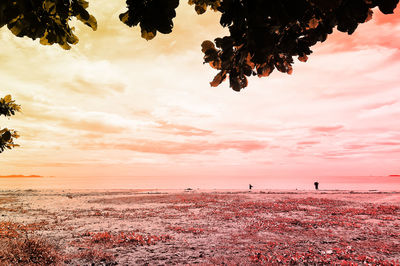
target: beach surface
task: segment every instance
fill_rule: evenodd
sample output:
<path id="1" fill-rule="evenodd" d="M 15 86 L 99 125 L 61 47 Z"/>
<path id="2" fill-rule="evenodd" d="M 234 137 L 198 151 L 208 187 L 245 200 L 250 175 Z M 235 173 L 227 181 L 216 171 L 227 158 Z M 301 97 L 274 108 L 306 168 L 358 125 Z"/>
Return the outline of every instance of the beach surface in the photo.
<path id="1" fill-rule="evenodd" d="M 295 263 L 357 263 L 398 265 L 400 261 L 400 191 L 341 191 L 257 190 L 253 191 L 241 190 L 2 190 L 0 196 L 0 264 L 23 264 L 36 263 L 71 265 L 111 265 L 214 264 L 244 264 Z"/>

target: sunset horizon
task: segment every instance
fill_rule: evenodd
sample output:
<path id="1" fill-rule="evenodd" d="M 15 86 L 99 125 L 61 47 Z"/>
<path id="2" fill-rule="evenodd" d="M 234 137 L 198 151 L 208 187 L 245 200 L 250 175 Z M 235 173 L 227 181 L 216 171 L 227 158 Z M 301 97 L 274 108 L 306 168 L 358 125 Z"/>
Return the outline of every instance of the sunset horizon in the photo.
<path id="1" fill-rule="evenodd" d="M 226 30 L 219 26 L 217 13 L 209 11 L 199 17 L 189 5 L 179 5 L 173 33 L 166 35 L 159 34 L 151 41 L 142 40 L 139 30 L 121 26 L 117 16 L 124 8 L 123 4 L 95 1 L 89 7 L 100 22 L 95 33 L 81 23 L 76 23 L 76 32 L 81 41 L 67 52 L 56 46 L 43 46 L 37 41 L 16 37 L 4 28 L 0 33 L 2 44 L 0 77 L 3 82 L 1 90 L 2 95 L 11 94 L 23 110 L 10 120 L 2 119 L 1 124 L 19 131 L 18 147 L 1 155 L 1 175 L 35 175 L 77 179 L 82 178 L 88 184 L 96 184 L 95 180 L 109 178 L 111 186 L 116 178 L 133 185 L 137 177 L 149 178 L 144 181 L 137 180 L 139 186 L 146 185 L 183 187 L 188 186 L 220 187 L 228 182 L 236 188 L 250 182 L 275 186 L 307 183 L 321 176 L 384 176 L 400 174 L 400 128 L 396 122 L 400 114 L 399 71 L 400 20 L 398 7 L 393 15 L 384 15 L 376 9 L 372 20 L 360 25 L 354 34 L 349 35 L 335 31 L 325 42 L 316 44 L 307 63 L 296 61 L 292 76 L 274 71 L 268 78 L 251 77 L 247 88 L 238 93 L 231 90 L 226 81 L 214 89 L 209 84 L 216 72 L 202 63 L 201 41 L 225 35 Z"/>
<path id="2" fill-rule="evenodd" d="M 400 9 L 399 0 L 270 0 L 119 0 L 7 0 L 0 3 L 0 265 L 366 265 L 400 265 Z"/>

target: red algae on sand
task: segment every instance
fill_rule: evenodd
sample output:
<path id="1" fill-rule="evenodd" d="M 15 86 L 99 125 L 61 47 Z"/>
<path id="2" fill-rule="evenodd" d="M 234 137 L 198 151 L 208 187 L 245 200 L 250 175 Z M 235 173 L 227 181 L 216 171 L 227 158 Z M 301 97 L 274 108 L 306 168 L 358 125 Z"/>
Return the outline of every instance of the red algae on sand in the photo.
<path id="1" fill-rule="evenodd" d="M 143 191 L 44 191 L 5 191 L 0 196 L 0 209 L 3 217 L 0 224 L 1 244 L 12 248 L 12 239 L 22 237 L 28 231 L 31 238 L 38 239 L 53 254 L 49 262 L 67 265 L 96 264 L 120 264 L 124 265 L 141 264 L 254 264 L 335 264 L 400 265 L 400 192 L 351 192 L 347 191 L 291 192 L 260 191 L 256 192 L 193 192 L 149 194 Z M 0 262 L 13 261 L 12 249 L 0 254 Z"/>

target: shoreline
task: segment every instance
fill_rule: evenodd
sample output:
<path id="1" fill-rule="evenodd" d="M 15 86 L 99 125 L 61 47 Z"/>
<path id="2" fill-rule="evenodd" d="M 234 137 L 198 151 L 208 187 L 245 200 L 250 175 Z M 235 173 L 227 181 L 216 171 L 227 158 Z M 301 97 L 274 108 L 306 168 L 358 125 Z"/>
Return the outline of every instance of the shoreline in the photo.
<path id="1" fill-rule="evenodd" d="M 359 189 L 361 190 L 339 189 L 321 189 L 317 190 L 309 189 L 310 190 L 302 189 L 254 189 L 250 190 L 240 189 L 194 189 L 190 190 L 186 189 L 121 189 L 77 188 L 77 189 L 44 188 L 0 188 L 0 193 L 9 192 L 42 192 L 67 193 L 65 192 L 74 193 L 90 192 L 101 193 L 119 193 L 142 194 L 176 194 L 185 193 L 190 194 L 194 193 L 219 194 L 311 194 L 382 194 L 400 194 L 400 190 L 381 190 L 377 189 L 371 190 L 372 189 L 367 190 Z"/>

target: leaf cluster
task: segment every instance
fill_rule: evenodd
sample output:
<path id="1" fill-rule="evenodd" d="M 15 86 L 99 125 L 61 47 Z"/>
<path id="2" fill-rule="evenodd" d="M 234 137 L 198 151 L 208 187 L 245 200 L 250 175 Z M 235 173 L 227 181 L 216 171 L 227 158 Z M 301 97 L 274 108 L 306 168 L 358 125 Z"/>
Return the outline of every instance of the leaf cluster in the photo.
<path id="1" fill-rule="evenodd" d="M 295 56 L 299 61 L 306 62 L 312 52 L 311 47 L 318 42 L 324 42 L 334 29 L 351 34 L 357 29 L 358 25 L 371 19 L 373 14 L 372 9 L 376 7 L 385 14 L 391 14 L 400 0 L 237 0 L 188 0 L 189 5 L 194 5 L 197 14 L 203 14 L 209 8 L 221 14 L 220 25 L 229 29 L 229 35 L 210 41 L 203 41 L 202 50 L 204 54 L 204 61 L 219 71 L 210 86 L 218 86 L 228 77 L 230 86 L 234 91 L 239 91 L 247 86 L 249 76 L 265 77 L 276 69 L 281 72 L 291 74 Z M 41 44 L 51 44 L 58 43 L 65 49 L 70 49 L 70 44 L 76 44 L 78 40 L 69 24 L 71 18 L 76 18 L 96 31 L 97 25 L 96 19 L 87 12 L 88 3 L 84 0 L 0 0 L 0 28 L 5 25 L 18 37 L 27 36 L 33 39 L 40 38 Z M 179 4 L 179 0 L 126 0 L 127 11 L 119 15 L 120 20 L 129 27 L 140 26 L 142 37 L 147 40 L 153 39 L 158 32 L 165 34 L 171 33 L 173 26 L 173 18 L 177 15 L 175 10 Z"/>
<path id="2" fill-rule="evenodd" d="M 8 116 L 15 115 L 15 112 L 20 112 L 21 110 L 21 109 L 20 105 L 16 104 L 14 100 L 13 101 L 11 95 L 7 95 L 3 98 L 0 98 L 0 117 L 1 115 Z"/>
<path id="3" fill-rule="evenodd" d="M 218 9 L 221 5 L 221 0 L 190 0 L 188 1 L 189 5 L 195 5 L 195 10 L 199 15 L 205 13 L 207 9 L 207 6 L 211 7 L 209 8 L 215 11 L 218 11 Z"/>
<path id="4" fill-rule="evenodd" d="M 0 28 L 6 25 L 13 34 L 19 37 L 26 36 L 34 40 L 39 38 L 41 44 L 46 45 L 58 44 L 65 49 L 70 49 L 72 44 L 76 44 L 79 40 L 77 36 L 73 33 L 74 28 L 69 25 L 72 18 L 76 18 L 96 31 L 97 27 L 97 22 L 94 16 L 90 15 L 86 9 L 88 8 L 88 2 L 83 0 L 45 0 L 41 1 L 33 0 L 0 0 Z"/>
<path id="5" fill-rule="evenodd" d="M 298 0 L 294 1 L 286 0 L 223 0 L 217 10 L 222 13 L 220 23 L 224 27 L 228 27 L 230 35 L 210 41 L 203 42 L 202 49 L 204 56 L 204 62 L 219 70 L 210 86 L 217 86 L 228 77 L 232 90 L 239 91 L 247 86 L 247 77 L 253 75 L 261 77 L 267 76 L 275 69 L 281 72 L 291 74 L 292 72 L 293 57 L 297 56 L 299 60 L 305 62 L 312 52 L 310 48 L 318 42 L 323 42 L 336 26 L 339 31 L 352 34 L 360 24 L 371 19 L 374 7 L 378 7 L 385 14 L 391 14 L 398 3 L 398 0 Z"/>
<path id="6" fill-rule="evenodd" d="M 17 132 L 17 131 L 11 129 L 3 128 L 5 129 L 0 129 L 0 153 L 2 153 L 6 148 L 9 149 L 19 146 L 19 145 L 14 143 L 14 139 L 18 138 L 19 136 Z M 3 98 L 0 98 L 0 115 L 9 116 L 16 114 L 14 113 L 22 111 L 20 105 L 15 104 L 15 103 L 14 99 L 13 101 L 11 95 L 7 95 Z"/>
<path id="7" fill-rule="evenodd" d="M 179 0 L 126 0 L 128 11 L 122 13 L 119 17 L 121 21 L 130 27 L 140 25 L 141 29 L 141 36 L 147 40 L 150 40 L 154 38 L 158 32 L 165 34 L 172 32 L 173 24 L 172 19 L 177 15 L 175 10 L 179 4 Z"/>

